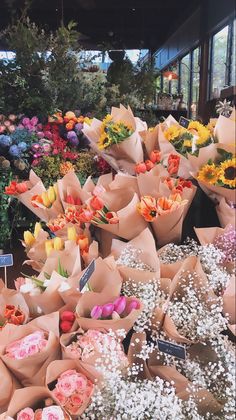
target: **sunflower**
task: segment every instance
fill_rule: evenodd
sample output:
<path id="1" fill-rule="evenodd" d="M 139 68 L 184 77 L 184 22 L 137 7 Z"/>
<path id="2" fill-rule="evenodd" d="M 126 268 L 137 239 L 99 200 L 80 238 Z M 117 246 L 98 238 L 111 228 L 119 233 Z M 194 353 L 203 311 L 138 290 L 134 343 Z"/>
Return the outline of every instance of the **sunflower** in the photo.
<path id="1" fill-rule="evenodd" d="M 205 165 L 204 165 L 198 173 L 197 178 L 198 180 L 207 182 L 211 184 L 216 184 L 219 179 L 219 168 L 216 167 L 215 164 L 210 164 L 212 165 L 207 164 Z"/>
<path id="2" fill-rule="evenodd" d="M 177 124 L 172 124 L 168 129 L 164 131 L 164 135 L 165 137 L 168 141 L 172 141 L 184 134 L 187 131 L 184 128 Z"/>
<path id="3" fill-rule="evenodd" d="M 108 148 L 112 143 L 111 139 L 110 138 L 107 134 L 106 132 L 102 132 L 102 134 L 100 136 L 98 143 L 98 148 L 101 150 Z"/>
<path id="4" fill-rule="evenodd" d="M 229 187 L 232 188 L 236 188 L 236 158 L 232 158 L 223 162 L 220 164 L 219 173 L 219 179 L 224 185 Z"/>
<path id="5" fill-rule="evenodd" d="M 191 121 L 189 124 L 188 129 L 193 135 L 195 132 L 198 137 L 196 141 L 196 145 L 200 147 L 204 146 L 210 139 L 211 138 L 211 134 L 209 129 L 199 122 L 197 121 Z"/>

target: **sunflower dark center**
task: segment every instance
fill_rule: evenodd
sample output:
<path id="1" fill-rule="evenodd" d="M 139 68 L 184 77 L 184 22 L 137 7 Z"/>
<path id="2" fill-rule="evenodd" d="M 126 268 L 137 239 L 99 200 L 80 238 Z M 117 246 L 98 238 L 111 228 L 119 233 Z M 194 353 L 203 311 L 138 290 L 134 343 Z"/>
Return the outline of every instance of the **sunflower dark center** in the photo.
<path id="1" fill-rule="evenodd" d="M 156 210 L 151 210 L 150 213 L 151 216 L 154 217 L 155 217 L 157 213 Z"/>
<path id="2" fill-rule="evenodd" d="M 236 168 L 232 166 L 227 168 L 226 168 L 224 172 L 225 178 L 230 180 L 234 180 L 236 176 Z"/>

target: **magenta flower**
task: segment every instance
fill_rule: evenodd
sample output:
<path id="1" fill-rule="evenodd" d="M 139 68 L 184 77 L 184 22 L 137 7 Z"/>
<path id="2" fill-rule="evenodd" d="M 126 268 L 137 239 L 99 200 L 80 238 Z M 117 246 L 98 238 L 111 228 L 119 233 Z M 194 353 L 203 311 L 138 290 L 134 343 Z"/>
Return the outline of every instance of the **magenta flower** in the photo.
<path id="1" fill-rule="evenodd" d="M 132 310 L 140 309 L 139 308 L 140 306 L 138 301 L 134 299 L 133 300 L 132 299 L 128 305 L 127 304 L 126 311 L 128 315 Z"/>
<path id="2" fill-rule="evenodd" d="M 126 304 L 126 298 L 123 296 L 122 296 L 118 298 L 114 301 L 114 311 L 118 313 L 119 315 L 123 313 L 122 312 L 125 310 Z"/>
<path id="3" fill-rule="evenodd" d="M 113 314 L 114 308 L 114 304 L 110 303 L 103 305 L 102 310 L 102 317 L 106 318 L 107 317 L 111 316 L 112 312 Z"/>
<path id="4" fill-rule="evenodd" d="M 91 311 L 91 318 L 96 319 L 97 319 L 101 318 L 102 314 L 102 307 L 98 305 L 96 305 L 96 307 L 95 305 Z"/>

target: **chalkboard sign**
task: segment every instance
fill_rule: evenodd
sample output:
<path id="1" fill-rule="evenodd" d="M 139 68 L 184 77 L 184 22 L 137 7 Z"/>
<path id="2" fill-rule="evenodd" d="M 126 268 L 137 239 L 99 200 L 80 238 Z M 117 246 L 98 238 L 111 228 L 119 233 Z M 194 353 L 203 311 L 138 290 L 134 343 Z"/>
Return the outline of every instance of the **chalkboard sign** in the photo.
<path id="1" fill-rule="evenodd" d="M 86 284 L 89 280 L 95 269 L 95 261 L 94 258 L 85 270 L 81 277 L 79 281 L 79 287 L 80 291 L 82 291 Z"/>
<path id="2" fill-rule="evenodd" d="M 0 267 L 4 267 L 13 266 L 13 255 L 11 254 L 2 254 L 4 255 L 0 255 Z"/>
<path id="3" fill-rule="evenodd" d="M 186 118 L 181 116 L 179 120 L 179 124 L 185 128 L 187 129 L 189 125 L 190 122 L 191 121 Z"/>
<path id="4" fill-rule="evenodd" d="M 167 341 L 161 340 L 157 340 L 158 344 L 158 347 L 159 351 L 170 355 L 180 359 L 186 360 L 186 351 L 185 347 L 181 345 L 177 345 Z"/>

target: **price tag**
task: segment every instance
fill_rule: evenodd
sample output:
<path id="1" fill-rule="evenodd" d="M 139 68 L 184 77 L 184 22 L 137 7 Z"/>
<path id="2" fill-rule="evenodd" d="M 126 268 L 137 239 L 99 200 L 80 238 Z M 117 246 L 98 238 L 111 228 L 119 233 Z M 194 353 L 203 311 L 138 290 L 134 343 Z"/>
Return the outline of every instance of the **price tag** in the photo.
<path id="1" fill-rule="evenodd" d="M 179 345 L 174 344 L 170 342 L 162 340 L 157 340 L 158 346 L 159 351 L 170 355 L 180 359 L 186 360 L 186 351 L 185 346 Z"/>
<path id="2" fill-rule="evenodd" d="M 85 270 L 81 277 L 79 281 L 79 287 L 80 291 L 82 291 L 86 284 L 89 280 L 95 269 L 95 260 L 94 258 Z"/>
<path id="3" fill-rule="evenodd" d="M 179 124 L 185 128 L 187 129 L 189 125 L 190 120 L 189 120 L 186 118 L 181 116 L 179 120 Z"/>
<path id="4" fill-rule="evenodd" d="M 2 254 L 4 255 L 0 255 L 0 267 L 4 267 L 5 286 L 6 288 L 7 286 L 7 267 L 12 266 L 13 266 L 13 255 L 11 254 Z"/>

